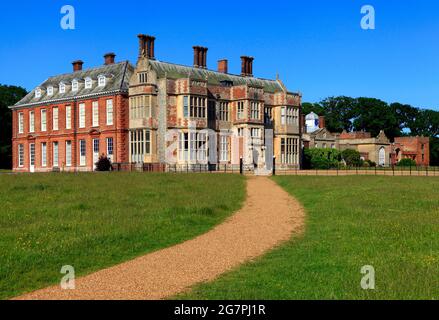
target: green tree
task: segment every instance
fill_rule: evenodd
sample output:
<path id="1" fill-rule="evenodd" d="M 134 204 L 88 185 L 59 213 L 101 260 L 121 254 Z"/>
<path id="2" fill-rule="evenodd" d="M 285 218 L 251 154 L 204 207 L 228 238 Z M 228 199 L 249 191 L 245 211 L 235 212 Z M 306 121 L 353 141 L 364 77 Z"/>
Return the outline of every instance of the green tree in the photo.
<path id="1" fill-rule="evenodd" d="M 393 140 L 397 136 L 401 136 L 401 128 L 396 115 L 391 109 L 387 103 L 378 99 L 370 98 L 357 98 L 357 116 L 353 123 L 354 130 L 359 131 L 365 131 L 370 132 L 373 136 L 377 136 L 382 129 L 389 139 Z"/>
<path id="2" fill-rule="evenodd" d="M 351 149 L 346 149 L 342 151 L 341 156 L 342 158 L 345 162 L 347 166 L 360 166 L 362 163 L 360 154 L 357 150 Z"/>
<path id="3" fill-rule="evenodd" d="M 12 112 L 8 107 L 13 105 L 24 97 L 28 93 L 24 88 L 15 86 L 0 85 L 0 168 L 12 168 L 12 150 L 11 146 L 12 134 Z"/>
<path id="4" fill-rule="evenodd" d="M 302 103 L 302 114 L 306 115 L 312 112 L 313 112 L 321 116 L 325 115 L 325 111 L 322 105 L 318 103 L 313 103 L 306 102 Z"/>
<path id="5" fill-rule="evenodd" d="M 342 96 L 337 97 L 330 97 L 320 102 L 320 103 L 324 109 L 324 113 L 326 120 L 326 126 L 330 132 L 342 132 L 343 130 L 350 131 L 353 129 L 353 125 L 352 121 L 357 115 L 357 105 L 356 100 L 350 97 Z"/>

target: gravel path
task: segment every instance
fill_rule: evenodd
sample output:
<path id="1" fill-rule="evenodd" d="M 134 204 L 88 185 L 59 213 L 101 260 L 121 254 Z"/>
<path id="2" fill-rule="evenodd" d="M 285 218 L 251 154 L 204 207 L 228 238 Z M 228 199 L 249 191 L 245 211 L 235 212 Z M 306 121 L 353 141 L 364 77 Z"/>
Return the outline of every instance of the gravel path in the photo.
<path id="1" fill-rule="evenodd" d="M 252 177 L 247 180 L 247 199 L 244 207 L 224 222 L 205 234 L 181 244 L 149 254 L 107 269 L 76 279 L 76 290 L 62 290 L 59 285 L 40 290 L 18 297 L 17 299 L 141 299 L 161 299 L 169 297 L 188 289 L 195 284 L 211 280 L 243 263 L 261 255 L 282 242 L 289 240 L 292 234 L 302 232 L 304 223 L 304 212 L 300 204 L 271 180 L 265 177 Z"/>

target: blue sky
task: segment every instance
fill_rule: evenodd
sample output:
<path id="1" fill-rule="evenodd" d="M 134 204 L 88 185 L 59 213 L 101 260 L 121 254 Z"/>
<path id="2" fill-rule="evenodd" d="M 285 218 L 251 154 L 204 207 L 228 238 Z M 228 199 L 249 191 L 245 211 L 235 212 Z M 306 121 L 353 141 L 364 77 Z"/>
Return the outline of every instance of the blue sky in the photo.
<path id="1" fill-rule="evenodd" d="M 208 68 L 216 69 L 218 59 L 229 58 L 229 72 L 240 73 L 240 55 L 251 55 L 255 57 L 253 70 L 256 77 L 275 78 L 277 72 L 290 90 L 303 92 L 303 101 L 317 101 L 331 95 L 368 96 L 380 98 L 388 102 L 398 101 L 420 107 L 439 110 L 439 2 L 434 0 L 349 0 L 231 1 L 146 1 L 41 0 L 37 1 L 0 1 L 0 83 L 18 85 L 31 89 L 52 75 L 69 72 L 74 59 L 83 59 L 86 67 L 102 65 L 104 52 L 115 51 L 117 60 L 129 60 L 134 63 L 137 56 L 137 33 L 146 33 L 156 36 L 156 57 L 160 60 L 190 65 L 193 61 L 192 45 L 208 46 Z M 373 5 L 376 11 L 376 30 L 365 31 L 360 28 L 361 7 L 368 4 Z M 76 29 L 67 31 L 60 28 L 61 7 L 68 3 L 76 8 Z"/>

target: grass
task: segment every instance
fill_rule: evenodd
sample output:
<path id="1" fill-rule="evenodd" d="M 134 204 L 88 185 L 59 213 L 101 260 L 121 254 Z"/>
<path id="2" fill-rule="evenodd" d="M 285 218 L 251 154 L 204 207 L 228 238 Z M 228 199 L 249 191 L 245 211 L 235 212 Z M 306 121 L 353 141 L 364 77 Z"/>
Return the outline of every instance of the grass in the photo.
<path id="1" fill-rule="evenodd" d="M 186 174 L 188 175 L 156 174 L 114 173 L 110 174 L 70 174 L 0 175 L 0 298 L 4 299 L 60 282 L 62 276 L 60 272 L 62 265 L 73 265 L 77 277 L 155 250 L 174 245 L 203 233 L 222 221 L 240 207 L 245 197 L 245 180 L 237 175 Z"/>
<path id="2" fill-rule="evenodd" d="M 307 211 L 306 231 L 303 236 L 295 238 L 266 255 L 231 272 L 210 283 L 201 284 L 188 293 L 178 296 L 177 299 L 439 299 L 439 179 L 420 177 L 291 177 L 274 177 L 275 181 L 302 202 Z M 360 271 L 363 265 L 371 265 L 375 268 L 376 290 L 364 290 L 359 286 L 363 275 Z"/>

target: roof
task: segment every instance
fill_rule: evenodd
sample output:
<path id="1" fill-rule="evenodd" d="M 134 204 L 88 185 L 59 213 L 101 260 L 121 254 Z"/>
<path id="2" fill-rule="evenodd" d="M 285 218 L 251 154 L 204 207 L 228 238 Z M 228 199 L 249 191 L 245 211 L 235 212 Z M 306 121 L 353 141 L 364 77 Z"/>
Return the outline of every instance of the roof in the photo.
<path id="1" fill-rule="evenodd" d="M 319 118 L 319 117 L 316 113 L 312 112 L 310 112 L 310 113 L 306 115 L 305 120 L 318 120 Z"/>
<path id="2" fill-rule="evenodd" d="M 239 85 L 249 85 L 264 88 L 264 91 L 272 93 L 279 92 L 283 92 L 284 90 L 280 81 L 257 78 L 223 73 L 211 70 L 174 64 L 155 60 L 149 60 L 152 67 L 157 73 L 158 78 L 167 76 L 166 77 L 174 79 L 185 78 L 189 76 L 196 79 L 205 80 L 207 79 L 209 85 L 220 85 L 222 81 L 232 81 L 234 86 Z"/>
<path id="3" fill-rule="evenodd" d="M 134 69 L 128 61 L 125 61 L 114 64 L 101 66 L 61 75 L 50 77 L 29 93 L 21 100 L 15 104 L 12 108 L 36 105 L 46 103 L 53 103 L 71 100 L 77 98 L 83 98 L 93 96 L 97 96 L 111 93 L 128 92 L 129 84 L 129 80 Z M 86 78 L 90 77 L 94 81 L 96 81 L 101 74 L 107 77 L 106 85 L 100 88 L 95 82 L 90 89 L 85 89 L 84 85 L 79 86 L 79 91 L 74 92 L 70 89 L 67 89 L 65 93 L 61 94 L 60 95 L 58 87 L 61 82 L 71 85 L 72 81 L 76 79 L 82 81 Z M 39 99 L 35 97 L 35 91 L 39 88 L 46 90 L 49 86 L 54 86 L 54 94 L 50 96 L 44 91 Z"/>

